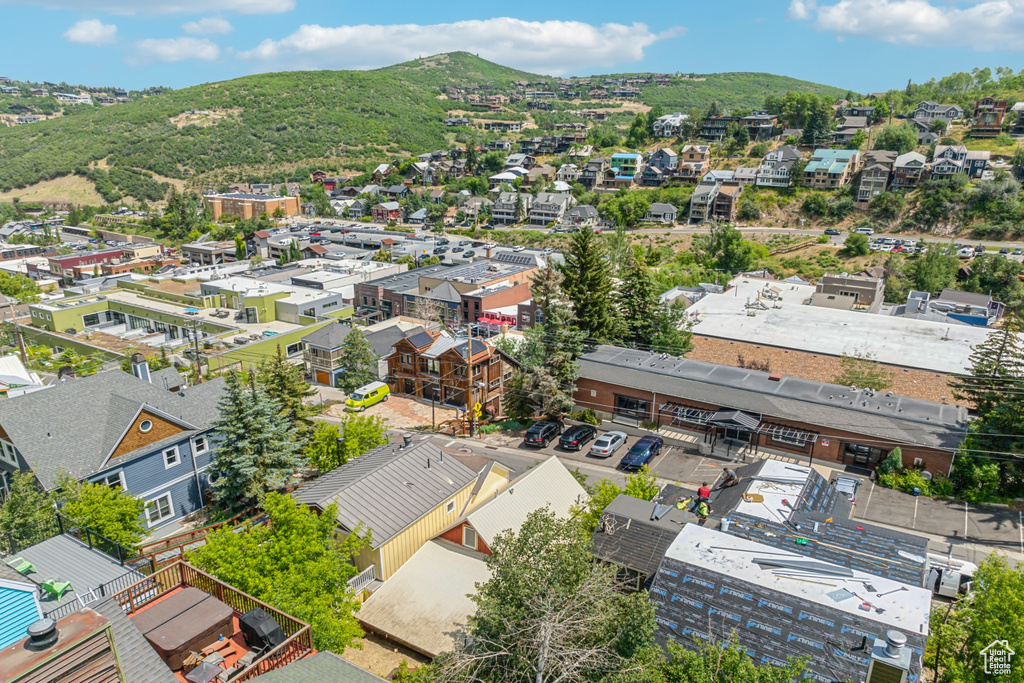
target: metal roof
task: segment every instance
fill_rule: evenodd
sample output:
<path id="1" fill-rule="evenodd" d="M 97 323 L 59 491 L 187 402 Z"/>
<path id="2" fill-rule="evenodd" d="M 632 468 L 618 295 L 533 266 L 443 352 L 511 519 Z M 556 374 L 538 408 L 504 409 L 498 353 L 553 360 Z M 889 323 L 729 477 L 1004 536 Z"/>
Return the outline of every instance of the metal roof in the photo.
<path id="1" fill-rule="evenodd" d="M 951 450 L 958 447 L 967 428 L 967 413 L 964 407 L 881 393 L 871 393 L 842 386 L 787 376 L 772 381 L 769 373 L 600 344 L 580 358 L 580 378 L 655 392 L 663 398 L 676 397 L 736 410 L 762 414 L 766 418 L 784 419 L 893 440 L 898 442 Z"/>
<path id="2" fill-rule="evenodd" d="M 342 343 L 352 329 L 351 324 L 347 324 L 337 321 L 325 326 L 306 335 L 302 339 L 306 344 L 320 348 L 333 349 L 340 347 Z"/>
<path id="3" fill-rule="evenodd" d="M 535 466 L 514 480 L 491 499 L 468 514 L 465 518 L 489 547 L 496 536 L 503 531 L 520 528 L 530 513 L 546 507 L 559 517 L 568 517 L 573 506 L 585 502 L 589 495 L 557 457 L 553 456 Z"/>
<path id="4" fill-rule="evenodd" d="M 657 503 L 638 499 L 621 493 L 606 508 L 592 537 L 593 553 L 600 559 L 641 572 L 649 577 L 655 573 L 671 543 L 686 522 L 696 521 L 696 516 L 687 511 L 676 509 L 676 500 L 665 500 L 663 504 L 669 507 L 668 511 L 658 519 L 653 519 Z"/>
<path id="5" fill-rule="evenodd" d="M 405 449 L 400 442 L 379 447 L 322 476 L 314 482 L 299 489 L 292 494 L 300 503 L 324 509 L 333 503 L 338 505 L 337 521 L 340 527 L 353 532 L 360 524 L 372 532 L 372 548 L 378 548 L 431 510 L 445 502 L 477 478 L 477 474 L 429 440 L 417 442 Z"/>
<path id="6" fill-rule="evenodd" d="M 221 378 L 191 388 L 181 393 L 171 392 L 119 370 L 112 370 L 91 376 L 59 382 L 46 391 L 29 394 L 14 400 L 0 402 L 0 424 L 43 486 L 48 489 L 55 485 L 57 471 L 63 469 L 76 478 L 82 478 L 97 472 L 140 410 L 147 406 L 189 426 L 183 434 L 209 429 L 219 413 L 218 404 L 225 383 Z M 151 445 L 133 453 L 153 451 Z M 129 459 L 132 454 L 127 454 L 119 460 Z"/>
<path id="7" fill-rule="evenodd" d="M 43 611 L 48 613 L 71 602 L 76 602 L 79 596 L 85 597 L 89 591 L 127 575 L 133 575 L 125 586 L 145 578 L 141 573 L 121 564 L 110 556 L 66 534 L 60 534 L 20 551 L 18 556 L 33 564 L 37 571 L 28 576 L 39 581 L 54 579 L 58 581 L 71 581 L 73 588 L 59 600 L 44 600 L 40 603 Z"/>
<path id="8" fill-rule="evenodd" d="M 320 651 L 313 655 L 287 664 L 279 668 L 258 676 L 249 680 L 264 683 L 380 683 L 386 680 L 328 651 Z"/>

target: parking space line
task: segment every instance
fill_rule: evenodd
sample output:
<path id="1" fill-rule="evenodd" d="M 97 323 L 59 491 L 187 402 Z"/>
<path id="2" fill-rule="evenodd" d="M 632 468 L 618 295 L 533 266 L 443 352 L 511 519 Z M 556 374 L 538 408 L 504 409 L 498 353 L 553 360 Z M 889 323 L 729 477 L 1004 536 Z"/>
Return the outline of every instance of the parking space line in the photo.
<path id="1" fill-rule="evenodd" d="M 916 529 L 916 519 L 918 512 L 918 505 L 920 498 L 915 496 L 914 501 L 915 501 L 914 512 L 912 523 L 912 529 Z"/>
<path id="2" fill-rule="evenodd" d="M 863 519 L 867 519 L 866 515 L 870 504 L 874 488 L 874 483 L 872 480 L 871 484 L 871 488 L 869 490 L 869 495 L 862 512 L 860 516 Z"/>

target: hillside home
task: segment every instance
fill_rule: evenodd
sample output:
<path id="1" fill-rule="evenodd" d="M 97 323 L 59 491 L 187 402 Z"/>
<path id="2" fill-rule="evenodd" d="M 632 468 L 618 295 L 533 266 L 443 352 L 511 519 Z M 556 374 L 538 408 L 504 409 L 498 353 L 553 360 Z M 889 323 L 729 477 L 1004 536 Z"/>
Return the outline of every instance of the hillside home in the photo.
<path id="1" fill-rule="evenodd" d="M 847 185 L 860 169 L 862 162 L 861 152 L 855 150 L 819 149 L 814 151 L 804 170 L 802 184 L 808 186 L 821 189 L 833 189 Z"/>
<path id="2" fill-rule="evenodd" d="M 596 157 L 587 161 L 582 170 L 578 181 L 589 190 L 594 190 L 601 187 L 603 183 L 605 173 L 609 166 L 609 161 L 602 157 Z"/>
<path id="3" fill-rule="evenodd" d="M 122 489 L 146 501 L 142 519 L 147 529 L 154 529 L 204 508 L 209 485 L 206 472 L 219 437 L 212 431 L 224 385 L 220 378 L 177 393 L 167 390 L 164 385 L 182 385 L 179 376 L 165 382 L 165 377 L 179 374 L 172 368 L 151 373 L 145 358 L 138 354 L 132 357 L 132 375 L 115 369 L 87 377 L 65 380 L 46 390 L 0 402 L 0 483 L 6 492 L 12 471 L 32 471 L 43 490 L 55 490 L 62 470 L 77 480 L 98 483 Z"/>
<path id="4" fill-rule="evenodd" d="M 735 219 L 736 213 L 740 196 L 742 193 L 744 185 L 738 181 L 722 182 L 712 208 L 712 215 L 715 220 L 732 223 Z"/>
<path id="5" fill-rule="evenodd" d="M 534 199 L 533 195 L 527 193 L 507 192 L 501 192 L 494 203 L 492 211 L 492 221 L 497 224 L 510 225 L 518 223 L 526 219 L 531 209 Z"/>
<path id="6" fill-rule="evenodd" d="M 1003 124 L 1007 111 L 1007 102 L 989 97 L 976 101 L 974 113 L 971 123 L 970 136 L 978 138 L 989 138 L 996 137 L 1003 133 Z"/>
<path id="7" fill-rule="evenodd" d="M 576 204 L 576 200 L 571 194 L 540 192 L 532 203 L 529 214 L 529 224 L 535 226 L 545 226 L 551 223 L 558 223 L 562 222 L 566 212 Z"/>
<path id="8" fill-rule="evenodd" d="M 722 182 L 701 182 L 696 187 L 691 197 L 688 223 L 693 224 L 706 222 L 712 218 L 713 214 L 715 201 L 721 189 Z"/>
<path id="9" fill-rule="evenodd" d="M 631 187 L 643 167 L 643 156 L 638 153 L 616 153 L 611 156 L 609 168 L 605 171 L 604 186 L 608 188 L 622 189 Z"/>
<path id="10" fill-rule="evenodd" d="M 579 205 L 567 210 L 564 222 L 568 225 L 576 227 L 595 226 L 599 220 L 599 214 L 596 208 L 590 205 Z"/>
<path id="11" fill-rule="evenodd" d="M 398 202 L 392 201 L 378 204 L 372 207 L 371 212 L 374 221 L 379 223 L 400 222 L 402 217 L 402 209 Z"/>
<path id="12" fill-rule="evenodd" d="M 896 158 L 893 165 L 893 177 L 891 186 L 892 190 L 912 189 L 919 186 L 930 177 L 930 165 L 924 155 L 917 152 L 909 152 Z"/>
<path id="13" fill-rule="evenodd" d="M 907 119 L 907 122 L 916 130 L 918 145 L 929 145 L 936 144 L 944 136 L 948 134 L 951 127 L 949 121 L 939 118 L 929 120 L 919 119 Z M 939 120 L 943 125 L 941 128 L 934 123 Z"/>
<path id="14" fill-rule="evenodd" d="M 673 174 L 677 169 L 679 161 L 679 156 L 672 150 L 666 147 L 657 151 L 650 156 L 647 164 L 648 168 L 655 168 L 661 171 L 667 175 Z"/>
<path id="15" fill-rule="evenodd" d="M 892 170 L 898 153 L 885 150 L 871 150 L 864 153 L 864 165 L 858 186 L 857 197 L 857 202 L 866 203 L 887 191 Z"/>
<path id="16" fill-rule="evenodd" d="M 576 164 L 567 163 L 560 166 L 556 174 L 556 180 L 564 182 L 571 183 L 577 180 L 580 176 L 581 171 Z"/>
<path id="17" fill-rule="evenodd" d="M 679 156 L 676 177 L 685 182 L 698 182 L 710 168 L 710 147 L 706 145 L 686 145 L 682 150 Z"/>
<path id="18" fill-rule="evenodd" d="M 991 154 L 989 151 L 969 150 L 964 145 L 937 145 L 933 156 L 931 174 L 932 178 L 944 178 L 961 173 L 965 173 L 971 178 L 982 178 L 987 169 Z"/>
<path id="19" fill-rule="evenodd" d="M 957 105 L 941 104 L 931 101 L 922 101 L 910 113 L 909 118 L 928 121 L 938 118 L 943 119 L 950 122 L 964 118 L 964 110 Z"/>
<path id="20" fill-rule="evenodd" d="M 672 225 L 676 222 L 678 215 L 678 210 L 674 205 L 665 203 L 656 203 L 651 204 L 650 209 L 644 218 L 646 221 L 662 223 L 668 225 Z"/>
<path id="21" fill-rule="evenodd" d="M 664 115 L 655 120 L 653 127 L 655 137 L 662 138 L 679 137 L 682 132 L 682 128 L 689 116 L 680 112 Z"/>

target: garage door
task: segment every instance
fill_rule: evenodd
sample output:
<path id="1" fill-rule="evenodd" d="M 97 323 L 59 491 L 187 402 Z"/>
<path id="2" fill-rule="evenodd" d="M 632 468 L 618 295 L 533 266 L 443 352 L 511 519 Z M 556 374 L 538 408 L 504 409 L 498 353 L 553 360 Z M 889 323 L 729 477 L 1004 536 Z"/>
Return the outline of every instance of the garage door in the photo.
<path id="1" fill-rule="evenodd" d="M 326 385 L 330 385 L 330 373 L 326 371 L 317 369 L 314 377 L 316 383 Z"/>

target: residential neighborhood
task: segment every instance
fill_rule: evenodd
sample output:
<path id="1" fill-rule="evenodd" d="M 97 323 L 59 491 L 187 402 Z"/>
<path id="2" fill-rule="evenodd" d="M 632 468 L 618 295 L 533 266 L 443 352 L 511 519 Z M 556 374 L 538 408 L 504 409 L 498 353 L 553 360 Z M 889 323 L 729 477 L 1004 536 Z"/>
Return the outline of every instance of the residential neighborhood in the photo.
<path id="1" fill-rule="evenodd" d="M 960 683 L 1017 679 L 1022 617 L 1014 598 L 1024 590 L 1024 192 L 1024 72 L 973 65 L 980 54 L 1005 52 L 1001 36 L 985 50 L 946 31 L 950 8 L 904 8 L 917 33 L 895 36 L 865 3 L 794 3 L 770 37 L 756 36 L 735 72 L 695 71 L 725 55 L 649 58 L 654 43 L 718 31 L 697 16 L 628 25 L 476 18 L 422 28 L 399 2 L 404 34 L 382 20 L 334 28 L 298 7 L 166 7 L 180 38 L 135 36 L 154 16 L 104 8 L 40 41 L 40 69 L 15 53 L 0 84 L 0 672 L 2 681 L 433 683 L 693 682 Z M 116 45 L 126 53 L 109 85 L 73 84 L 78 61 Z M 305 16 L 300 32 L 241 49 L 265 24 Z M 75 52 L 54 82 L 31 80 L 66 42 Z M 961 72 L 932 74 L 935 39 Z M 771 22 L 775 7 L 749 7 L 749 23 Z M 766 73 L 782 47 L 793 75 Z M 895 45 L 921 53 L 915 63 L 893 59 Z M 222 61 L 247 65 L 245 73 L 224 74 Z M 191 86 L 196 62 L 212 75 Z M 432 55 L 433 42 L 466 49 Z M 142 87 L 162 73 L 171 85 Z"/>

